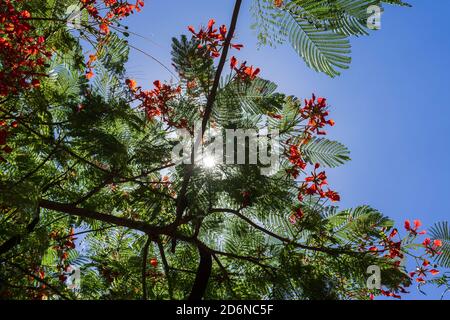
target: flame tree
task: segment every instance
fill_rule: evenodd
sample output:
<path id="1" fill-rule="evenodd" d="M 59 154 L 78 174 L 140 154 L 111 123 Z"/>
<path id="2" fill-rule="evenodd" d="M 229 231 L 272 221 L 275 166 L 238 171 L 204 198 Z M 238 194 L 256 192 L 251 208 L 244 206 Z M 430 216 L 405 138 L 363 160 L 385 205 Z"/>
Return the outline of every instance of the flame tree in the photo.
<path id="1" fill-rule="evenodd" d="M 263 78 L 264 72 L 259 68 L 237 58 L 244 46 L 233 37 L 242 2 L 236 1 L 229 26 L 210 19 L 204 26 L 186 26 L 186 34 L 172 41 L 172 62 L 178 79 L 175 84 L 156 79 L 153 84 L 140 84 L 126 76 L 125 65 L 130 47 L 124 37 L 129 33 L 121 20 L 143 9 L 145 3 L 110 0 L 18 1 L 2 0 L 0 12 L 1 79 L 0 88 L 0 296 L 7 299 L 367 299 L 382 295 L 398 298 L 412 282 L 422 283 L 439 272 L 427 258 L 438 255 L 442 241 L 422 238 L 421 221 L 406 221 L 401 231 L 394 227 L 394 222 L 368 206 L 342 210 L 337 207 L 340 197 L 327 180 L 326 168 L 339 166 L 349 160 L 349 152 L 343 144 L 325 138 L 327 127 L 334 125 L 327 99 L 313 95 L 303 100 L 278 92 L 276 84 Z M 215 165 L 179 164 L 172 162 L 171 151 L 179 141 L 173 133 L 177 128 L 192 132 L 195 121 L 201 123 L 201 136 L 207 141 L 207 129 L 276 129 L 280 131 L 281 167 L 270 177 L 261 173 L 262 164 Z M 281 15 L 301 10 L 317 16 L 328 28 L 331 38 L 351 34 L 348 21 L 331 9 L 320 10 L 309 1 L 267 2 L 258 17 L 268 24 L 264 10 L 279 10 Z M 325 55 L 319 60 L 300 52 L 312 68 L 335 75 L 326 59 L 339 60 L 338 53 Z M 380 267 L 381 288 L 367 288 L 368 266 Z M 68 9 L 76 4 L 81 12 L 78 30 L 67 29 Z M 68 279 L 73 277 L 74 268 L 79 268 L 81 284 L 75 288 L 68 286 Z M 418 268 L 409 273 L 402 260 L 412 256 Z M 285 29 L 290 25 L 278 20 L 272 23 Z M 417 246 L 424 249 L 420 256 L 411 250 Z M 348 3 L 341 10 L 355 14 Z M 269 39 L 263 29 L 259 39 Z M 361 26 L 361 18 L 349 20 Z M 323 41 L 313 37 L 302 41 Z"/>

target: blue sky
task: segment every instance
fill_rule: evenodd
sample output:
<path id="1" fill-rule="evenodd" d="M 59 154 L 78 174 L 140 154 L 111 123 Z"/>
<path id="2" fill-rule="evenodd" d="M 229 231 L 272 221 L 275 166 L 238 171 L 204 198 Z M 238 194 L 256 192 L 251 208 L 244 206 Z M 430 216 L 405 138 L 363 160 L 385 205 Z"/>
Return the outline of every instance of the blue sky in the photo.
<path id="1" fill-rule="evenodd" d="M 329 131 L 329 138 L 337 140 L 348 146 L 351 151 L 352 161 L 342 167 L 328 171 L 330 185 L 342 195 L 341 207 L 353 207 L 363 204 L 370 205 L 396 220 L 401 226 L 402 220 L 420 218 L 427 228 L 436 221 L 449 220 L 450 206 L 450 190 L 447 184 L 450 179 L 450 151 L 447 139 L 450 135 L 450 82 L 448 75 L 450 68 L 450 48 L 448 18 L 450 10 L 450 0 L 409 0 L 414 8 L 387 7 L 381 19 L 381 30 L 364 37 L 352 39 L 352 66 L 339 77 L 333 79 L 309 69 L 287 43 L 276 48 L 264 47 L 258 50 L 254 31 L 250 29 L 252 18 L 249 11 L 250 0 L 244 1 L 236 32 L 239 43 L 244 43 L 245 47 L 237 56 L 262 69 L 261 76 L 278 83 L 280 92 L 296 95 L 301 98 L 310 96 L 313 92 L 320 96 L 327 97 L 331 106 L 331 115 L 337 124 Z M 229 24 L 234 1 L 210 1 L 205 0 L 187 1 L 176 0 L 156 1 L 147 0 L 144 11 L 127 19 L 130 30 L 146 38 L 131 36 L 131 44 L 152 55 L 169 67 L 171 37 L 187 32 L 186 26 L 206 24 L 209 18 L 215 18 L 218 23 Z M 153 60 L 133 49 L 128 66 L 128 75 L 149 88 L 153 79 L 170 80 L 171 75 Z M 426 289 L 428 296 L 412 293 L 409 298 L 439 298 L 441 290 Z"/>

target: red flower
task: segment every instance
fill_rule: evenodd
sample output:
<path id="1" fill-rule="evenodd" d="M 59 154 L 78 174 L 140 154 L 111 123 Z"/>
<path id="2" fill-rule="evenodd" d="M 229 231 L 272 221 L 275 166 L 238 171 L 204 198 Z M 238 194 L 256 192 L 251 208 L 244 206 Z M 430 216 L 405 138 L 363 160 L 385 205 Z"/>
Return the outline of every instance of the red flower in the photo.
<path id="1" fill-rule="evenodd" d="M 306 167 L 306 163 L 302 158 L 301 154 L 297 146 L 295 145 L 291 145 L 289 150 L 290 152 L 289 156 L 289 160 L 293 165 L 299 169 L 304 170 Z M 293 171 L 296 172 L 298 175 L 298 170 Z"/>
<path id="2" fill-rule="evenodd" d="M 430 272 L 432 275 L 436 275 L 439 274 L 439 271 L 435 269 L 431 269 Z"/>
<path id="3" fill-rule="evenodd" d="M 430 238 L 426 238 L 423 242 L 422 244 L 424 245 L 426 253 L 430 254 L 432 256 L 441 254 L 442 253 L 438 251 L 438 248 L 442 246 L 442 244 L 441 240 L 437 239 L 436 239 L 432 242 Z"/>
<path id="4" fill-rule="evenodd" d="M 391 291 L 387 291 L 382 289 L 380 290 L 382 295 L 395 298 L 397 299 L 401 299 L 401 296 Z"/>
<path id="5" fill-rule="evenodd" d="M 326 117 L 330 114 L 326 110 L 326 98 L 318 98 L 316 103 L 316 98 L 313 93 L 311 100 L 305 100 L 305 106 L 299 111 L 303 118 L 309 120 L 307 125 L 305 127 L 305 131 L 310 134 L 315 133 L 319 135 L 323 135 L 327 133 L 321 129 L 327 125 L 333 126 L 336 123 L 332 120 L 327 120 Z"/>
<path id="6" fill-rule="evenodd" d="M 398 230 L 395 228 L 393 228 L 388 238 L 391 239 L 395 237 L 398 233 Z"/>
<path id="7" fill-rule="evenodd" d="M 31 17 L 31 14 L 26 10 L 25 10 L 20 13 L 20 17 L 23 18 L 27 19 Z"/>
<path id="8" fill-rule="evenodd" d="M 234 68 L 237 78 L 244 81 L 249 81 L 254 80 L 259 73 L 260 73 L 260 69 L 259 68 L 255 68 L 252 66 L 248 66 L 247 67 L 246 62 L 242 62 L 239 68 L 235 67 Z"/>
<path id="9" fill-rule="evenodd" d="M 419 277 L 415 280 L 419 283 L 422 283 L 423 284 L 427 282 L 421 277 Z"/>
<path id="10" fill-rule="evenodd" d="M 155 269 L 158 265 L 158 260 L 156 258 L 152 258 L 151 260 L 150 258 L 150 263 Z"/>
<path id="11" fill-rule="evenodd" d="M 268 115 L 269 116 L 272 118 L 279 120 L 283 118 L 283 116 L 282 115 L 271 112 L 269 112 Z"/>
<path id="12" fill-rule="evenodd" d="M 107 23 L 101 23 L 99 29 L 100 27 L 100 31 L 105 34 L 109 34 L 110 32 L 110 31 L 109 27 Z"/>
<path id="13" fill-rule="evenodd" d="M 414 220 L 414 227 L 411 227 L 411 224 L 409 220 L 405 220 L 404 226 L 407 231 L 412 235 L 422 235 L 426 233 L 426 231 L 417 232 L 418 229 L 422 224 L 420 220 Z"/>
<path id="14" fill-rule="evenodd" d="M 127 84 L 132 90 L 135 99 L 140 101 L 141 103 L 140 107 L 144 109 L 148 119 L 152 120 L 156 117 L 161 117 L 161 120 L 171 127 L 182 128 L 186 128 L 188 124 L 186 119 L 182 118 L 177 121 L 173 121 L 174 115 L 174 109 L 169 106 L 170 101 L 174 99 L 181 91 L 181 87 L 173 87 L 166 84 L 162 84 L 159 80 L 153 81 L 154 89 L 149 91 L 145 91 L 138 87 L 134 80 L 129 80 L 128 78 Z"/>
<path id="15" fill-rule="evenodd" d="M 248 78 L 252 80 L 256 78 L 260 71 L 260 69 L 258 68 L 253 69 L 253 66 L 250 66 L 245 68 L 244 72 L 248 77 Z"/>
<path id="16" fill-rule="evenodd" d="M 340 200 L 340 196 L 337 192 L 329 190 L 325 193 L 325 196 L 331 200 L 333 202 L 341 201 Z"/>
<path id="17" fill-rule="evenodd" d="M 239 50 L 244 47 L 243 46 L 242 44 L 241 44 L 231 44 L 231 48 L 232 47 L 236 49 Z"/>
<path id="18" fill-rule="evenodd" d="M 227 27 L 224 25 L 222 25 L 219 29 L 219 31 L 223 39 L 225 39 L 227 32 Z"/>
<path id="19" fill-rule="evenodd" d="M 126 82 L 126 84 L 129 88 L 130 90 L 135 91 L 136 89 L 137 82 L 135 80 L 131 79 L 126 79 L 125 84 Z"/>
<path id="20" fill-rule="evenodd" d="M 85 74 L 87 75 L 85 75 L 88 80 L 90 80 L 94 75 L 93 71 L 91 70 L 90 70 Z"/>
<path id="21" fill-rule="evenodd" d="M 193 26 L 188 26 L 188 30 L 193 34 L 194 39 L 199 40 L 198 48 L 204 48 L 204 46 L 212 58 L 216 58 L 220 56 L 220 51 L 223 46 L 226 39 L 227 32 L 227 28 L 224 24 L 218 29 L 214 27 L 215 23 L 215 19 L 210 19 L 208 23 L 206 28 L 201 27 L 197 33 Z M 239 50 L 243 46 L 239 44 L 230 44 L 230 46 L 234 48 Z"/>
<path id="22" fill-rule="evenodd" d="M 311 176 L 306 177 L 305 180 L 306 193 L 311 195 L 315 194 L 319 194 L 322 197 L 326 196 L 322 189 L 323 185 L 327 185 L 327 177 L 324 171 L 323 171 L 319 173 L 318 174 L 316 170 L 320 167 L 320 164 L 316 163 L 313 172 L 311 172 Z"/>
<path id="23" fill-rule="evenodd" d="M 20 1 L 1 1 L 0 13 L 0 59 L 1 63 L 0 78 L 0 96 L 6 96 L 10 94 L 16 94 L 21 90 L 26 90 L 35 88 L 39 86 L 38 79 L 46 75 L 40 69 L 45 65 L 45 61 L 52 55 L 45 47 L 45 39 L 42 35 L 36 34 L 36 30 L 30 23 L 31 14 L 27 11 L 18 11 L 14 5 Z"/>
<path id="24" fill-rule="evenodd" d="M 210 19 L 208 22 L 208 26 L 207 24 L 208 30 L 212 31 L 212 29 L 215 23 L 215 20 L 214 19 Z"/>
<path id="25" fill-rule="evenodd" d="M 231 69 L 232 69 L 236 68 L 237 62 L 238 62 L 236 58 L 233 56 L 232 56 L 230 61 L 230 65 Z"/>
<path id="26" fill-rule="evenodd" d="M 294 213 L 293 212 L 289 218 L 290 223 L 293 224 L 297 223 L 300 220 L 304 217 L 304 214 L 301 208 L 297 208 Z"/>
<path id="27" fill-rule="evenodd" d="M 279 7 L 283 6 L 283 0 L 274 0 L 274 5 L 275 7 Z"/>
<path id="28" fill-rule="evenodd" d="M 140 12 L 142 7 L 144 7 L 144 1 L 142 0 L 137 0 L 136 2 L 135 9 L 136 7 L 136 11 Z"/>

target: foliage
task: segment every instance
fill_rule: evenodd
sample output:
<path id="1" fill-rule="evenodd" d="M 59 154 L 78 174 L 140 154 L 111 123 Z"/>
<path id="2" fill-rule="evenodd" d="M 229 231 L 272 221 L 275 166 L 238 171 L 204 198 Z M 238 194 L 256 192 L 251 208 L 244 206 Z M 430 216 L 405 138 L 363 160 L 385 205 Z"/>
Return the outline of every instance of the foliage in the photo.
<path id="1" fill-rule="evenodd" d="M 252 10 L 255 22 L 253 26 L 258 32 L 258 37 L 260 44 L 267 44 L 274 45 L 283 43 L 287 40 L 298 54 L 304 59 L 307 65 L 317 71 L 325 73 L 333 77 L 340 74 L 339 69 L 348 69 L 351 60 L 350 56 L 351 48 L 349 37 L 368 35 L 371 28 L 370 22 L 373 12 L 370 6 L 378 6 L 381 12 L 384 4 L 390 4 L 404 6 L 409 6 L 408 4 L 399 0 L 288 0 L 284 1 L 262 0 L 254 0 Z"/>
<path id="2" fill-rule="evenodd" d="M 275 84 L 259 77 L 259 69 L 237 61 L 233 56 L 226 62 L 228 50 L 239 50 L 242 46 L 231 42 L 235 24 L 214 28 L 215 20 L 199 31 L 189 26 L 192 35 L 173 39 L 172 54 L 174 66 L 180 77 L 179 84 L 155 81 L 151 90 L 126 77 L 124 66 L 129 52 L 121 24 L 123 10 L 136 10 L 142 6 L 131 7 L 126 2 L 102 1 L 112 14 L 106 21 L 93 10 L 101 1 L 82 1 L 91 18 L 78 31 L 65 28 L 66 10 L 77 1 L 14 2 L 18 11 L 27 8 L 32 14 L 33 32 L 46 35 L 44 44 L 53 50 L 40 81 L 40 86 L 18 88 L 8 92 L 0 102 L 2 160 L 0 166 L 0 296 L 9 299 L 245 299 L 366 299 L 375 294 L 397 297 L 412 280 L 400 262 L 418 234 L 418 223 L 407 229 L 407 237 L 400 239 L 391 220 L 367 206 L 341 211 L 334 205 L 340 198 L 338 193 L 329 189 L 322 166 L 335 168 L 349 160 L 349 151 L 340 143 L 317 137 L 325 134 L 324 128 L 333 124 L 326 99 L 313 97 L 302 103 L 297 98 L 278 92 Z M 204 120 L 205 129 L 277 129 L 280 133 L 281 165 L 272 176 L 262 175 L 263 163 L 208 166 L 172 163 L 172 148 L 180 142 L 174 133 L 177 128 L 192 133 L 194 122 Z M 372 265 L 380 266 L 382 289 L 368 289 L 366 269 Z M 67 281 L 74 273 L 72 266 L 80 268 L 81 284 L 78 289 L 68 288 Z M 435 256 L 438 245 L 424 242 L 421 246 Z M 88 48 L 91 54 L 86 58 L 82 53 Z M 221 67 L 229 73 L 221 77 Z M 338 21 L 327 18 L 329 25 Z"/>

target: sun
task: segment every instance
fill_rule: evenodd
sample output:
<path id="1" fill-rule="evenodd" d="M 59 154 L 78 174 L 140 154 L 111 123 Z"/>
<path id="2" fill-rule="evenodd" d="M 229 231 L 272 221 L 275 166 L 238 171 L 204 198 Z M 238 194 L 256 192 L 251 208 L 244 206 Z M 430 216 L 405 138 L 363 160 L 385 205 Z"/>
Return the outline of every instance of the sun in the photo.
<path id="1" fill-rule="evenodd" d="M 215 167 L 216 166 L 216 162 L 213 156 L 209 155 L 207 156 L 205 156 L 202 161 L 202 165 L 204 168 L 211 169 Z"/>

